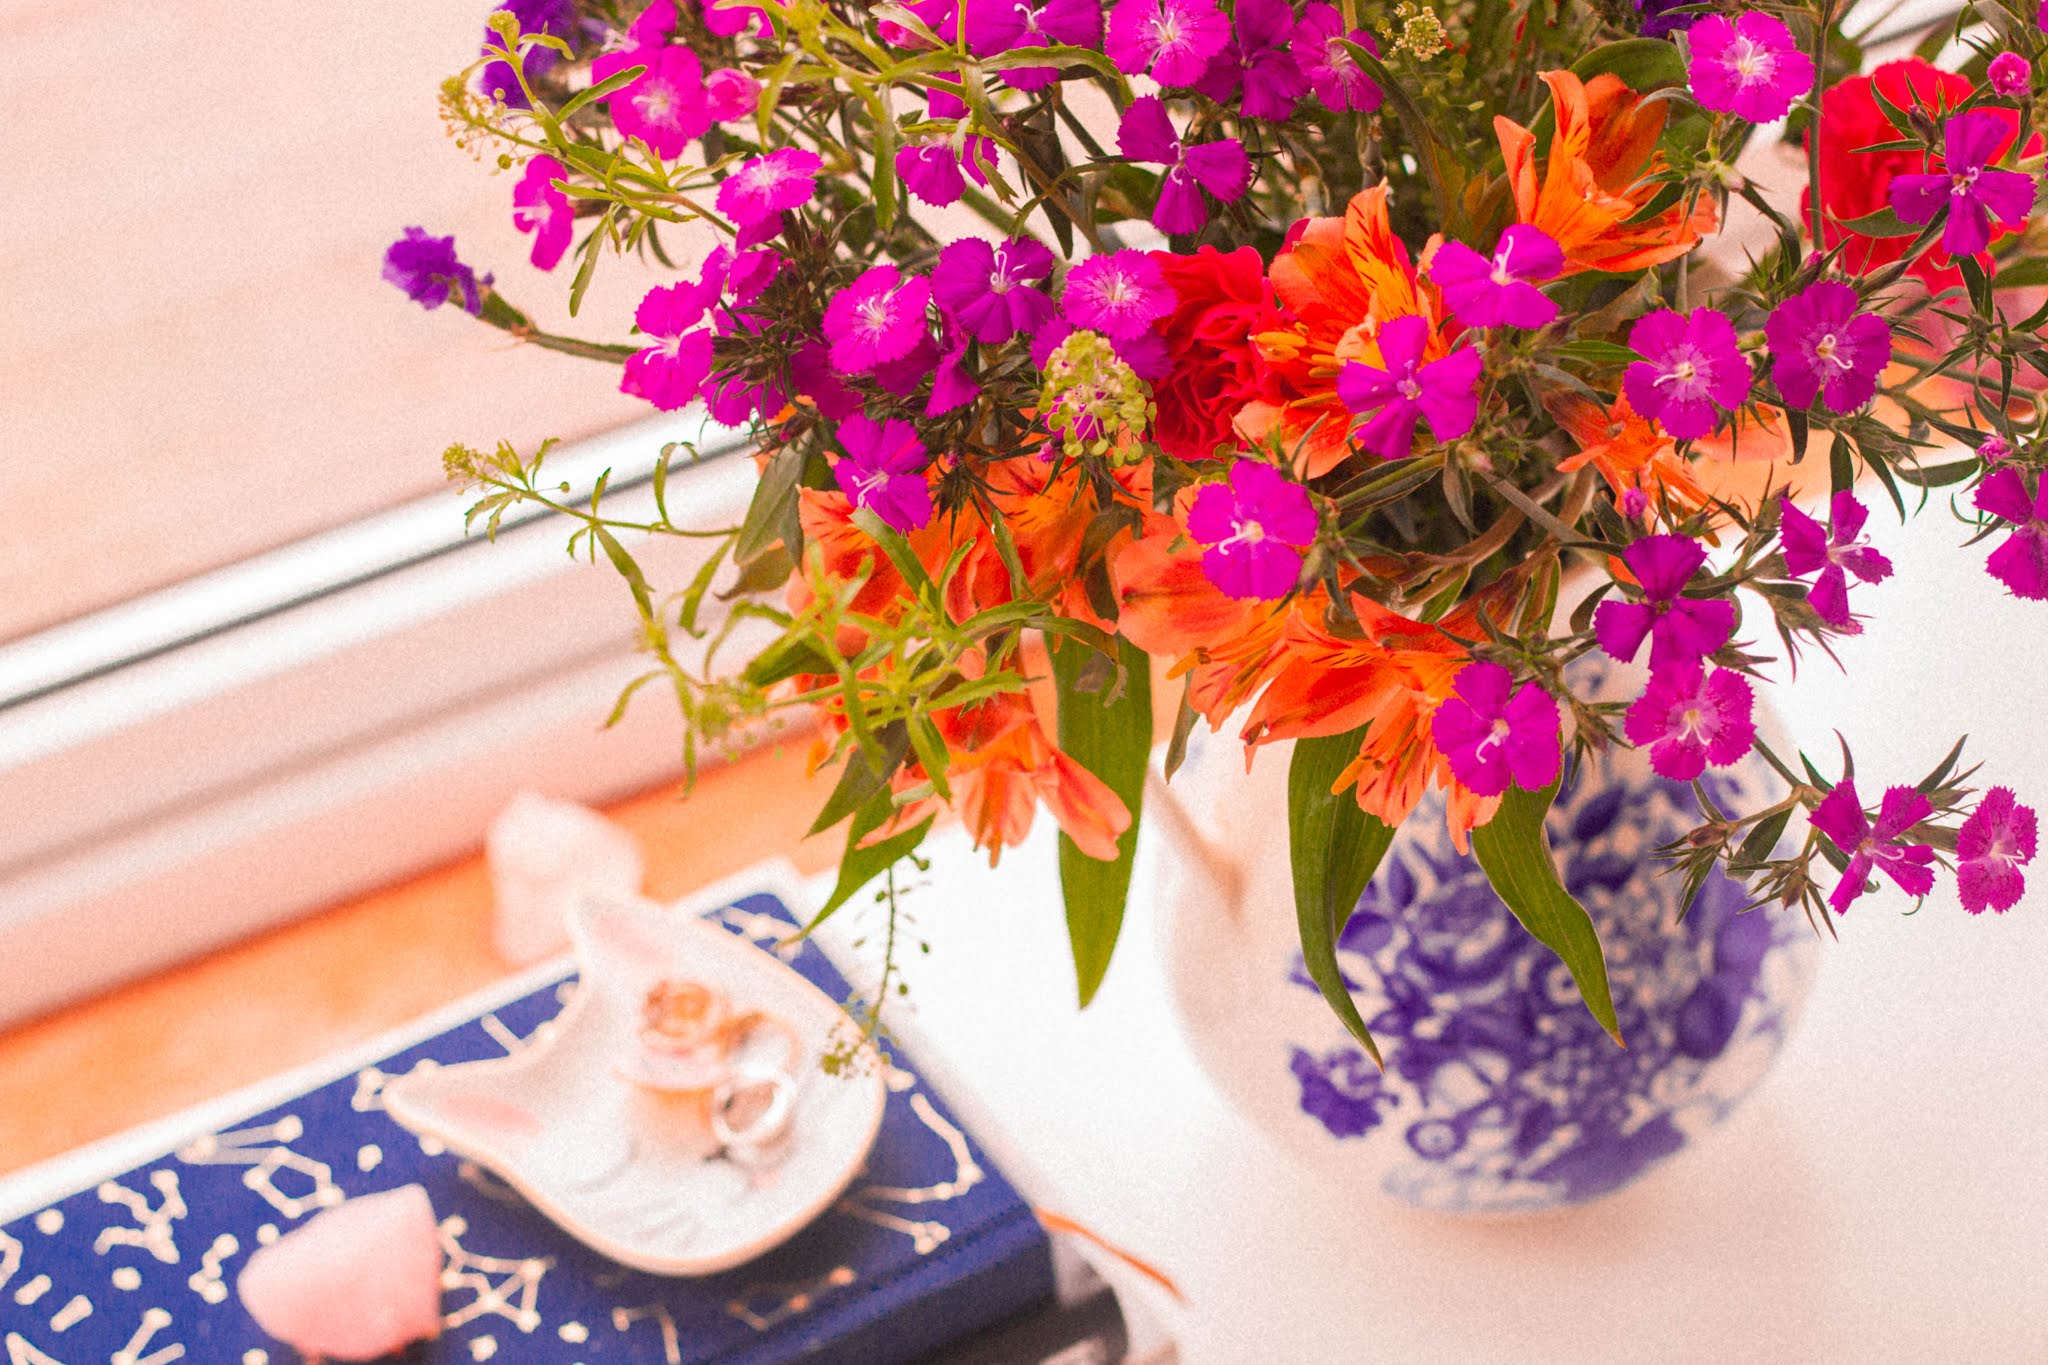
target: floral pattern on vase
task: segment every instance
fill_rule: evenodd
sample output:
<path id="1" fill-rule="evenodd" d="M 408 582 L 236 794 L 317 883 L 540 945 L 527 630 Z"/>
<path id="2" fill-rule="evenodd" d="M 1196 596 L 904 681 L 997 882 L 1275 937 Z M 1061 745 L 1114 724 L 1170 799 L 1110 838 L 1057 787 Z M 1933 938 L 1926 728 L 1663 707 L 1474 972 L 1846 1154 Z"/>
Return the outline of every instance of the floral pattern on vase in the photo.
<path id="1" fill-rule="evenodd" d="M 1338 1141 L 1369 1139 L 1395 1151 L 1379 1183 L 1407 1202 L 1445 1210 L 1501 1211 L 1583 1201 L 1615 1190 L 1726 1116 L 1761 1075 L 1788 1032 L 1810 984 L 1813 932 L 1800 916 L 1742 910 L 1742 887 L 1715 874 L 1678 928 L 1680 878 L 1662 875 L 1653 850 L 1690 828 L 1691 792 L 1622 754 L 1559 797 L 1547 826 L 1565 886 L 1591 912 L 1602 934 L 1625 1049 L 1616 1046 L 1585 1009 L 1565 967 L 1513 919 L 1473 860 L 1452 850 L 1436 798 L 1414 812 L 1339 937 L 1339 963 L 1388 1064 L 1384 1075 L 1346 1035 L 1288 1044 L 1285 1061 L 1299 1087 L 1299 1107 Z M 1702 779 L 1717 803 L 1768 774 L 1738 769 Z M 1287 978 L 1296 987 L 1315 992 L 1297 951 Z"/>

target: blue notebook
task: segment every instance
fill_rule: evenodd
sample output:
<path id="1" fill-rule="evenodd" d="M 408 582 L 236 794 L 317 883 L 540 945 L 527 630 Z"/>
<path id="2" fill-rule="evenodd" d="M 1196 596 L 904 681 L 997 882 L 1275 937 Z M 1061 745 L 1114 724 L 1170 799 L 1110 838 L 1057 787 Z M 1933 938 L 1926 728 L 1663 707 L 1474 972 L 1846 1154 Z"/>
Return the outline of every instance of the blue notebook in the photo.
<path id="1" fill-rule="evenodd" d="M 504 1055 L 560 1010 L 574 979 L 567 976 L 411 1047 L 0 1228 L 0 1365 L 172 1365 L 296 1365 L 298 1354 L 265 1335 L 241 1308 L 232 1284 L 248 1253 L 311 1217 L 325 1202 L 419 1182 L 430 1193 L 445 1244 L 443 1335 L 404 1354 L 405 1362 L 688 1365 L 693 1362 L 906 1362 L 1053 1298 L 1049 1241 L 1028 1207 L 915 1072 L 914 1060 L 895 1052 L 885 1118 L 865 1170 L 832 1209 L 785 1246 L 733 1271 L 693 1281 L 654 1277 L 620 1267 L 565 1236 L 491 1175 L 398 1127 L 380 1107 L 381 1084 L 426 1060 L 446 1064 Z M 780 900 L 756 894 L 708 916 L 760 944 L 782 937 L 794 924 Z M 849 997 L 848 983 L 808 941 L 790 962 L 835 1000 Z"/>

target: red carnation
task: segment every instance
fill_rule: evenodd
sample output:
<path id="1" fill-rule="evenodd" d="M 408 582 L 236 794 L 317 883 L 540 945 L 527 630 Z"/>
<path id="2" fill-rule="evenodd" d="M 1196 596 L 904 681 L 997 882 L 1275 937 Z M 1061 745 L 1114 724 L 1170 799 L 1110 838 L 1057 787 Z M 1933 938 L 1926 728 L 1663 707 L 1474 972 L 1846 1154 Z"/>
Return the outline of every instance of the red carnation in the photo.
<path id="1" fill-rule="evenodd" d="M 1270 380 L 1249 339 L 1255 334 L 1279 326 L 1279 316 L 1259 253 L 1247 245 L 1227 254 L 1205 245 L 1189 257 L 1162 252 L 1152 253 L 1178 300 L 1173 312 L 1155 324 L 1172 360 L 1168 374 L 1153 385 L 1158 412 L 1152 432 L 1163 451 L 1183 461 L 1213 458 L 1218 446 L 1240 446 L 1232 421 L 1245 404 L 1265 394 Z"/>
<path id="2" fill-rule="evenodd" d="M 1911 111 L 1917 108 L 1934 121 L 1972 95 L 1975 86 L 1966 76 L 1941 70 L 1918 57 L 1879 65 L 1871 74 L 1848 77 L 1828 89 L 1821 100 L 1820 176 L 1825 212 L 1825 245 L 1831 247 L 1847 236 L 1850 240 L 1841 264 L 1856 276 L 1899 260 L 1912 237 L 1870 237 L 1844 230 L 1842 224 L 1889 208 L 1888 190 L 1894 175 L 1923 173 L 1930 168 L 1922 151 L 1907 149 L 1867 151 L 1861 149 L 1903 139 L 1878 105 L 1873 85 L 1895 106 Z M 1937 243 L 1908 268 L 1933 291 L 1961 283 L 1960 273 Z M 1985 107 L 2017 133 L 2016 111 Z M 1801 192 L 1802 225 L 1811 225 L 1809 192 Z M 2001 157 L 2010 145 L 2010 133 L 1997 150 Z"/>

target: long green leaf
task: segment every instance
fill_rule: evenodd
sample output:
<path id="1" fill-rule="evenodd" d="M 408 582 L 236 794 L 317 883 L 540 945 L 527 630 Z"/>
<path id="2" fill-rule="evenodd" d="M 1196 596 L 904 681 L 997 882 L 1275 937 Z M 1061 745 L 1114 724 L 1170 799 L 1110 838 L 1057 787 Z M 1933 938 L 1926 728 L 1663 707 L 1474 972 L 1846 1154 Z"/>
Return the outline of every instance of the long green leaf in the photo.
<path id="1" fill-rule="evenodd" d="M 1599 938 L 1588 913 L 1561 885 L 1550 851 L 1543 823 L 1557 791 L 1556 783 L 1538 792 L 1510 786 L 1492 820 L 1471 832 L 1472 850 L 1495 890 L 1525 928 L 1565 962 L 1592 1016 L 1622 1047 L 1626 1045 L 1620 1033 Z"/>
<path id="2" fill-rule="evenodd" d="M 1335 956 L 1337 938 L 1393 839 L 1394 828 L 1361 810 L 1353 790 L 1332 791 L 1343 770 L 1357 757 L 1365 734 L 1363 727 L 1342 735 L 1304 739 L 1296 742 L 1288 778 L 1288 821 L 1291 867 L 1299 933 L 1306 969 L 1334 1011 L 1379 1067 L 1385 1067 L 1381 1055 L 1345 984 Z"/>
<path id="3" fill-rule="evenodd" d="M 1071 639 L 1049 639 L 1058 705 L 1058 735 L 1061 749 L 1100 778 L 1124 801 L 1133 822 L 1118 841 L 1119 857 L 1108 862 L 1086 856 L 1064 832 L 1059 839 L 1059 866 L 1080 1005 L 1087 1006 L 1103 980 L 1120 932 L 1130 880 L 1152 733 L 1151 677 L 1147 655 L 1126 641 L 1117 642 L 1126 678 L 1121 694 L 1105 705 L 1103 695 L 1080 691 L 1077 684 L 1088 661 L 1099 656 L 1094 649 Z"/>
<path id="4" fill-rule="evenodd" d="M 858 811 L 849 831 L 846 848 L 840 863 L 840 874 L 831 896 L 802 931 L 806 935 L 813 931 L 863 887 L 917 848 L 937 816 L 930 814 L 913 826 L 865 847 L 861 841 L 884 823 L 895 812 L 890 793 L 883 789 Z"/>

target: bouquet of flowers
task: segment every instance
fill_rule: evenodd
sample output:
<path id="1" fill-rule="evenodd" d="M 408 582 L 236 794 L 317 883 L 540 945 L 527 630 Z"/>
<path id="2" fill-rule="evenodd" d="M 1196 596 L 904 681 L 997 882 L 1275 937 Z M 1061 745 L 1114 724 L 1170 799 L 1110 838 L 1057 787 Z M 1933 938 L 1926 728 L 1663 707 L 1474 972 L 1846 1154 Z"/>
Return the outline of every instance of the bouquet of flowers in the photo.
<path id="1" fill-rule="evenodd" d="M 1972 788 L 1960 745 L 1919 781 L 1886 782 L 1771 749 L 1752 722 L 1754 684 L 1859 627 L 1893 568 L 1867 534 L 1867 500 L 1950 503 L 1999 591 L 2048 600 L 2047 254 L 2035 229 L 2046 6 L 1989 0 L 1891 36 L 1846 21 L 1836 0 L 1674 3 L 1670 0 L 764 0 L 506 0 L 441 105 L 456 140 L 505 172 L 538 269 L 568 268 L 572 315 L 600 262 L 631 253 L 658 274 L 619 342 L 546 334 L 441 239 L 413 227 L 388 252 L 385 276 L 429 309 L 446 301 L 526 342 L 621 367 L 620 388 L 665 412 L 699 402 L 758 451 L 758 492 L 696 580 L 667 595 L 648 582 L 596 497 L 576 506 L 575 552 L 607 556 L 630 586 L 653 667 L 682 710 L 690 758 L 743 723 L 801 707 L 818 718 L 817 765 L 839 765 L 816 829 L 844 826 L 843 870 L 826 915 L 916 853 L 943 809 L 996 858 L 1045 809 L 1055 821 L 1081 1000 L 1100 982 L 1119 929 L 1154 732 L 1154 662 L 1173 689 L 1169 776 L 1194 725 L 1233 726 L 1248 749 L 1293 740 L 1288 823 L 1303 955 L 1334 1009 L 1372 1047 L 1337 971 L 1332 941 L 1396 829 L 1430 788 L 1512 912 L 1567 964 L 1590 1011 L 1615 1031 L 1598 936 L 1551 866 L 1542 822 L 1567 766 L 1608 744 L 1646 748 L 1657 773 L 1697 787 L 1698 828 L 1663 852 L 1691 891 L 1718 865 L 1770 904 L 1828 923 L 1883 878 L 1920 898 L 1948 871 L 1970 912 L 2013 906 L 2036 844 L 2036 814 L 2005 787 Z M 487 520 L 553 494 L 536 453 L 452 447 L 445 461 Z M 712 588 L 775 638 L 736 671 L 682 665 L 671 642 L 701 635 Z M 1721 810 L 1697 779 L 1755 750 L 1784 778 L 1783 798 L 1759 810 Z M 1648 665 L 1639 697 L 1619 704 L 1575 696 L 1567 665 L 1591 651 Z M 1784 145 L 1804 171 L 1800 196 L 1736 169 L 1746 149 Z M 1822 521 L 1784 496 L 1798 468 L 1832 495 Z M 661 452 L 654 533 L 707 534 L 669 518 L 663 478 L 682 445 Z M 1748 496 L 1728 495 L 1724 464 L 1770 461 Z M 1576 564 L 1594 586 L 1559 620 L 1560 576 Z M 1858 71 L 1884 38 L 1918 53 Z"/>

